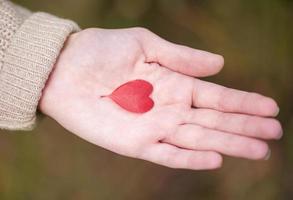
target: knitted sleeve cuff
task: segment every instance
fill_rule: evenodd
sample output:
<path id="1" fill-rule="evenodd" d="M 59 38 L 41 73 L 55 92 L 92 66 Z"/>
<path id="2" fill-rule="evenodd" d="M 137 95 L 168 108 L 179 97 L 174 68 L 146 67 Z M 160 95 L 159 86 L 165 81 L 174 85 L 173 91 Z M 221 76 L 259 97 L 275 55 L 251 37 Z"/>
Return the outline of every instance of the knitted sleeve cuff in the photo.
<path id="1" fill-rule="evenodd" d="M 61 19 L 46 13 L 39 12 L 31 15 L 22 23 L 13 36 L 5 51 L 0 72 L 0 128 L 14 130 L 30 130 L 34 127 L 36 118 L 36 111 L 45 83 L 68 36 L 73 32 L 79 31 L 79 28 L 77 24 L 69 20 Z"/>

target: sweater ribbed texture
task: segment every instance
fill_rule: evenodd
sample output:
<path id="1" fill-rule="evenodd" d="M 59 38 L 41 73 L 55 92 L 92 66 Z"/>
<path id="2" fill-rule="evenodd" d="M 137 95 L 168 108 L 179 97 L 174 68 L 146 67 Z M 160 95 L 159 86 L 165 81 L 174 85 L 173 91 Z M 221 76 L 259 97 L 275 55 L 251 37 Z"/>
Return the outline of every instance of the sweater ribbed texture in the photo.
<path id="1" fill-rule="evenodd" d="M 0 128 L 14 130 L 31 130 L 35 124 L 37 107 L 46 81 L 63 46 L 68 35 L 75 31 L 79 31 L 79 27 L 74 22 L 67 20 L 58 18 L 49 14 L 40 12 L 32 13 L 7 1 L 0 0 Z"/>

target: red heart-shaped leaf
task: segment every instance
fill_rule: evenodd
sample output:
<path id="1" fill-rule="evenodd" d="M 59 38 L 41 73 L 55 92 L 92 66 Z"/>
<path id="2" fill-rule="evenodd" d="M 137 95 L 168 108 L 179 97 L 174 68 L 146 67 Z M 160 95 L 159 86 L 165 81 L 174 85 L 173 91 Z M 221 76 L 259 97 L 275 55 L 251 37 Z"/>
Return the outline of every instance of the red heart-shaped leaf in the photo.
<path id="1" fill-rule="evenodd" d="M 144 80 L 135 80 L 124 83 L 113 91 L 108 97 L 109 97 L 120 106 L 125 109 L 131 112 L 139 113 L 143 113 L 148 111 L 154 106 L 154 102 L 153 101 L 149 96 L 152 92 L 153 90 L 153 86 L 148 82 Z"/>

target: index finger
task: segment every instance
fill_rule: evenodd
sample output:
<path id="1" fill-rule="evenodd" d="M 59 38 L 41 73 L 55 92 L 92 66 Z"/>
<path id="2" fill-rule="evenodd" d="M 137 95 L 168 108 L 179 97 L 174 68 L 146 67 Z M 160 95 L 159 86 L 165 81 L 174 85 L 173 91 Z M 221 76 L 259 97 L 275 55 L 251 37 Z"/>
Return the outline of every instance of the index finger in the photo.
<path id="1" fill-rule="evenodd" d="M 196 79 L 195 79 L 194 83 L 193 96 L 193 107 L 209 108 L 225 112 L 238 113 L 248 114 L 261 116 L 268 117 L 277 115 L 279 111 L 279 108 L 276 102 L 271 98 L 255 93 L 247 92 L 229 88 L 212 83 Z"/>

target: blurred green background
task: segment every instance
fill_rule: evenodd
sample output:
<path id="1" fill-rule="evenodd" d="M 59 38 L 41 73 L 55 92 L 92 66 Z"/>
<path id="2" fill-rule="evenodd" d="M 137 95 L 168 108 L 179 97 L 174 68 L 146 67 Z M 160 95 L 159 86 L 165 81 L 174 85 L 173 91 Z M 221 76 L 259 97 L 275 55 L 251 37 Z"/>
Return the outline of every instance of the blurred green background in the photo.
<path id="1" fill-rule="evenodd" d="M 224 70 L 218 75 L 207 79 L 208 80 L 239 89 L 263 93 L 276 99 L 280 105 L 281 111 L 279 116 L 284 128 L 284 136 L 282 140 L 277 142 L 271 142 L 272 156 L 269 161 L 249 161 L 240 159 L 226 158 L 222 169 L 215 171 L 194 171 L 169 169 L 147 162 L 124 157 L 109 152 L 86 142 L 73 135 L 49 118 L 43 119 L 33 132 L 12 132 L 0 131 L 0 199 L 18 200 L 29 199 L 47 200 L 60 199 L 86 200 L 90 199 L 121 200 L 191 200 L 195 199 L 244 200 L 293 200 L 293 75 L 293 40 L 293 0 L 221 0 L 58 0 L 44 0 L 40 1 L 26 0 L 17 0 L 16 2 L 34 11 L 39 10 L 45 11 L 77 21 L 82 28 L 93 27 L 116 28 L 138 26 L 144 26 L 163 37 L 171 41 L 210 51 L 224 55 L 226 62 Z"/>

